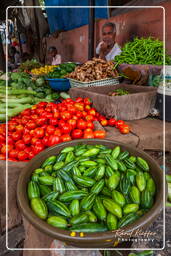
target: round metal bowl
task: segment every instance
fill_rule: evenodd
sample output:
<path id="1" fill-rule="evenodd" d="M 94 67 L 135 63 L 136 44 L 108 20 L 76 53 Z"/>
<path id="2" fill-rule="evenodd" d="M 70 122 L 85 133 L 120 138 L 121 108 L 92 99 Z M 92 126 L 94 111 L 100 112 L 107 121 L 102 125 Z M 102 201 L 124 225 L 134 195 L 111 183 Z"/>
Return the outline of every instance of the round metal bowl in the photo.
<path id="1" fill-rule="evenodd" d="M 85 139 L 83 140 L 75 140 L 57 145 L 49 148 L 40 153 L 31 160 L 27 165 L 25 169 L 21 173 L 18 182 L 17 189 L 17 193 L 18 203 L 21 210 L 25 218 L 34 226 L 40 231 L 47 235 L 59 240 L 66 242 L 66 243 L 75 247 L 90 248 L 104 248 L 113 247 L 115 241 L 118 241 L 118 238 L 129 238 L 131 233 L 133 237 L 137 229 L 145 229 L 153 222 L 160 212 L 162 208 L 163 200 L 163 173 L 159 166 L 149 155 L 142 151 L 134 147 L 115 141 L 104 140 L 96 139 Z M 52 155 L 57 154 L 64 148 L 68 146 L 73 146 L 82 143 L 93 145 L 98 144 L 102 144 L 110 148 L 120 145 L 122 150 L 128 150 L 131 155 L 140 156 L 144 158 L 148 162 L 150 167 L 150 171 L 155 181 L 157 189 L 155 198 L 155 202 L 152 208 L 144 215 L 139 219 L 133 223 L 119 230 L 125 233 L 119 235 L 117 231 L 113 231 L 90 233 L 85 233 L 84 237 L 80 237 L 78 232 L 75 237 L 70 236 L 70 231 L 64 230 L 51 226 L 44 221 L 38 218 L 30 208 L 26 190 L 28 182 L 32 172 L 37 168 L 39 168 L 43 161 L 48 157 Z"/>

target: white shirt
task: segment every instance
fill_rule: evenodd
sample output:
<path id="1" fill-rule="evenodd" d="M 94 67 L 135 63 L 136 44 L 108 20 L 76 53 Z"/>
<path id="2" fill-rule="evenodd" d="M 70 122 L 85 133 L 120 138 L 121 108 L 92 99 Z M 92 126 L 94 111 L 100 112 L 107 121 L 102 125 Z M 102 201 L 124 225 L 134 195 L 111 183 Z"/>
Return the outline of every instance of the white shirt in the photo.
<path id="1" fill-rule="evenodd" d="M 111 50 L 105 57 L 107 61 L 113 60 L 116 55 L 120 55 L 121 53 L 121 49 L 117 43 L 116 42 Z M 96 49 L 96 54 L 98 54 L 99 56 L 100 51 L 100 47 L 103 42 L 103 41 L 99 43 Z"/>
<path id="2" fill-rule="evenodd" d="M 51 65 L 56 65 L 61 64 L 61 55 L 58 54 L 54 57 L 53 58 Z"/>

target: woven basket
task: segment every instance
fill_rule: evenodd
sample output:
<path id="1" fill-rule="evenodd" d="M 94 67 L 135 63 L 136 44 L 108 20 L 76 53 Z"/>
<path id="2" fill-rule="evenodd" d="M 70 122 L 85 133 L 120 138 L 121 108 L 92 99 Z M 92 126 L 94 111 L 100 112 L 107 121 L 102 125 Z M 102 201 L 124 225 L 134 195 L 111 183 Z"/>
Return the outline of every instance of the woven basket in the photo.
<path id="1" fill-rule="evenodd" d="M 71 79 L 69 78 L 70 83 L 71 87 L 71 88 L 78 87 L 86 87 L 101 86 L 106 86 L 119 84 L 119 78 L 113 78 L 98 80 L 96 80 L 88 82 L 81 82 L 77 80 L 73 79 Z"/>

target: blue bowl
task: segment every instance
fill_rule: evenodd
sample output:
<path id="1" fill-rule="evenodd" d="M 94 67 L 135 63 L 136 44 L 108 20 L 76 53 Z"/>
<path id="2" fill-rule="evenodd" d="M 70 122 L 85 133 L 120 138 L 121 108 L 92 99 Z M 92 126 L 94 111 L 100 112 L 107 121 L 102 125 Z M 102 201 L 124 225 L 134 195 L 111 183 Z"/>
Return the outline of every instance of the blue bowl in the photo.
<path id="1" fill-rule="evenodd" d="M 58 78 L 60 79 L 56 78 L 50 79 L 51 78 L 46 78 L 47 82 L 48 81 L 51 88 L 58 91 L 68 91 L 70 88 L 70 83 L 68 79 L 66 78 Z"/>

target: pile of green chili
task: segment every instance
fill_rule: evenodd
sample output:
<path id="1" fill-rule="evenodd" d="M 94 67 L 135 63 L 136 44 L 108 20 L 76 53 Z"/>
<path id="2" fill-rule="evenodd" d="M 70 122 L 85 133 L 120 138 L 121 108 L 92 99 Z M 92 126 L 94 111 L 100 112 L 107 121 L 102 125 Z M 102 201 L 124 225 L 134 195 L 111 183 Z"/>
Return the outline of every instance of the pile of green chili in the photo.
<path id="1" fill-rule="evenodd" d="M 114 61 L 119 63 L 118 64 L 124 63 L 131 64 L 146 64 L 159 65 L 163 65 L 164 60 L 163 51 L 163 42 L 157 39 L 155 39 L 150 37 L 148 38 L 136 38 L 131 42 L 126 43 L 122 49 L 122 53 L 119 55 L 115 57 Z M 165 64 L 170 66 L 171 62 L 171 58 L 166 52 L 165 57 Z"/>

